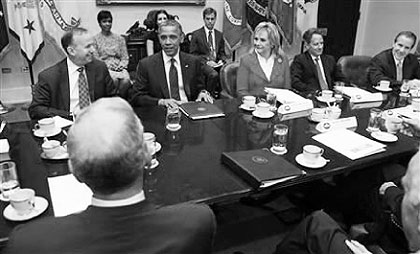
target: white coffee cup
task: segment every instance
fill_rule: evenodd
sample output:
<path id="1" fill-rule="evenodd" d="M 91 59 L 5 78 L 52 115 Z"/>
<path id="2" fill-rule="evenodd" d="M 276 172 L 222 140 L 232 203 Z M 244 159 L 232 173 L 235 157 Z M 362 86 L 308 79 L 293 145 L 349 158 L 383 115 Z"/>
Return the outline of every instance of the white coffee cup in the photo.
<path id="1" fill-rule="evenodd" d="M 330 100 L 333 96 L 333 91 L 331 90 L 322 90 L 321 95 L 324 100 Z"/>
<path id="2" fill-rule="evenodd" d="M 44 153 L 47 158 L 53 158 L 57 155 L 62 151 L 60 142 L 56 140 L 46 140 L 41 146 Z"/>
<path id="3" fill-rule="evenodd" d="M 305 145 L 303 148 L 303 155 L 304 159 L 308 162 L 317 162 L 324 152 L 324 149 L 314 145 Z"/>
<path id="4" fill-rule="evenodd" d="M 34 209 L 35 205 L 35 191 L 31 189 L 27 188 L 23 189 L 19 189 L 13 192 L 10 196 L 10 203 L 11 205 L 16 211 L 19 215 L 24 215 L 29 213 Z"/>
<path id="5" fill-rule="evenodd" d="M 334 119 L 338 119 L 340 116 L 342 111 L 341 110 L 339 107 L 330 107 L 328 110 L 328 118 L 334 120 Z"/>
<path id="6" fill-rule="evenodd" d="M 403 120 L 399 117 L 390 116 L 385 119 L 385 125 L 387 132 L 395 134 L 395 133 L 399 132 L 402 128 L 403 127 L 402 124 Z"/>
<path id="7" fill-rule="evenodd" d="M 256 101 L 256 97 L 255 96 L 247 95 L 249 96 L 244 96 L 242 99 L 242 101 L 243 103 L 246 108 L 255 108 Z"/>
<path id="8" fill-rule="evenodd" d="M 311 119 L 314 121 L 318 121 L 316 122 L 323 120 L 325 117 L 325 109 L 323 108 L 313 108 L 311 114 Z"/>
<path id="9" fill-rule="evenodd" d="M 386 80 L 381 80 L 379 83 L 380 90 L 381 89 L 385 89 L 383 90 L 389 89 L 390 83 L 390 81 Z"/>
<path id="10" fill-rule="evenodd" d="M 268 114 L 270 111 L 270 104 L 269 104 L 266 102 L 259 102 L 256 106 L 256 110 L 259 114 L 264 115 Z"/>
<path id="11" fill-rule="evenodd" d="M 36 125 L 35 123 L 35 130 L 39 130 L 46 134 L 51 133 L 55 128 L 55 122 L 53 118 L 42 118 L 44 119 L 40 119 Z"/>
<path id="12" fill-rule="evenodd" d="M 151 132 L 144 132 L 143 134 L 144 142 L 155 142 L 156 138 L 155 134 Z"/>

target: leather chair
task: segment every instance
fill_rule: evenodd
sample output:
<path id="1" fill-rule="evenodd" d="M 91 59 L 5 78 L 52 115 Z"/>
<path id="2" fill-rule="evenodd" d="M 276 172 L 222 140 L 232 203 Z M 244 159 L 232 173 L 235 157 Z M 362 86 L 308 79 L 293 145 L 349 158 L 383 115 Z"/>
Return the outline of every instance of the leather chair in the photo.
<path id="1" fill-rule="evenodd" d="M 236 98 L 237 96 L 236 91 L 237 71 L 239 66 L 239 62 L 232 62 L 223 66 L 220 72 L 220 80 L 222 88 L 222 91 L 221 95 L 225 97 L 232 98 Z"/>
<path id="2" fill-rule="evenodd" d="M 372 58 L 370 56 L 357 55 L 353 56 L 343 56 L 338 60 L 337 65 L 338 69 L 342 72 L 346 80 L 346 82 L 361 88 L 366 88 L 369 86 L 368 81 L 368 75 L 370 63 Z"/>

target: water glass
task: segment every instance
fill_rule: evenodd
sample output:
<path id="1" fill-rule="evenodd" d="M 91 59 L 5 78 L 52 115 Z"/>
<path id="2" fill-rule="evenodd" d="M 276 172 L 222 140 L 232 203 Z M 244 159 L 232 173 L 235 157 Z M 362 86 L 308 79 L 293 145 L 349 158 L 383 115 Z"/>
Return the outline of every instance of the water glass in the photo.
<path id="1" fill-rule="evenodd" d="M 178 107 L 169 107 L 167 108 L 166 121 L 166 128 L 171 131 L 176 131 L 180 129 L 181 127 L 180 123 L 181 117 L 181 113 Z"/>
<path id="2" fill-rule="evenodd" d="M 4 162 L 0 163 L 0 190 L 2 194 L 3 199 L 9 199 L 10 194 L 14 192 L 14 190 L 18 189 L 19 188 L 19 184 L 17 176 L 16 166 L 14 162 L 10 161 L 6 161 L 8 162 Z"/>
<path id="3" fill-rule="evenodd" d="M 275 124 L 274 127 L 272 138 L 272 146 L 271 151 L 278 154 L 283 154 L 287 152 L 287 140 L 288 130 L 288 126 L 283 124 Z"/>
<path id="4" fill-rule="evenodd" d="M 382 112 L 381 109 L 377 108 L 373 108 L 371 109 L 370 110 L 370 115 L 367 129 L 366 130 L 370 132 L 380 131 L 379 130 L 380 124 L 380 120 Z"/>
<path id="5" fill-rule="evenodd" d="M 334 94 L 335 92 L 334 96 L 336 100 L 337 99 L 339 101 L 343 100 L 343 90 L 345 85 L 344 82 L 336 82 L 334 88 Z"/>
<path id="6" fill-rule="evenodd" d="M 270 106 L 270 111 L 274 111 L 273 112 L 277 110 L 277 103 L 276 94 L 272 93 L 268 93 L 266 97 L 266 100 L 267 102 Z"/>

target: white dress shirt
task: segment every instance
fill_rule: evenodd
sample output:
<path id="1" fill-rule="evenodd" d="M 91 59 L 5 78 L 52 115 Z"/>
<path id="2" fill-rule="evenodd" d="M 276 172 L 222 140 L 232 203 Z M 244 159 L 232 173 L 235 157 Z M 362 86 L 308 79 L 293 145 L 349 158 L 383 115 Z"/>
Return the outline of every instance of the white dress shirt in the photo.
<path id="1" fill-rule="evenodd" d="M 92 206 L 101 207 L 117 207 L 126 206 L 142 202 L 145 198 L 144 191 L 142 190 L 141 192 L 131 197 L 125 199 L 115 200 L 105 200 L 92 197 L 92 203 L 91 201 Z"/>
<path id="2" fill-rule="evenodd" d="M 168 57 L 164 51 L 162 51 L 163 60 L 165 69 L 166 80 L 167 82 L 168 90 L 171 91 L 170 87 L 169 78 L 169 73 L 171 65 L 171 58 L 174 58 L 175 60 L 174 64 L 177 70 L 180 99 L 183 102 L 188 102 L 188 99 L 185 92 L 184 87 L 182 75 L 182 70 L 181 70 L 179 54 L 179 49 L 178 52 L 174 57 Z"/>
<path id="3" fill-rule="evenodd" d="M 263 57 L 257 52 L 256 51 L 257 58 L 262 69 L 268 81 L 272 81 L 270 79 L 275 59 L 273 54 L 272 53 L 268 59 L 266 59 Z"/>
<path id="4" fill-rule="evenodd" d="M 325 74 L 321 58 L 321 56 L 318 56 L 319 60 L 318 62 L 320 67 L 323 78 L 326 84 L 328 85 L 328 84 Z M 311 56 L 315 65 L 317 64 L 316 57 L 312 55 Z"/>
<path id="5" fill-rule="evenodd" d="M 81 67 L 83 66 L 78 66 L 72 62 L 68 57 L 67 59 L 68 74 L 69 82 L 70 103 L 70 109 L 69 111 L 75 115 L 77 115 L 78 111 L 80 111 L 79 102 L 79 84 L 78 86 L 79 71 L 76 70 Z M 84 68 L 83 72 L 87 80 L 86 70 Z"/>
<path id="6" fill-rule="evenodd" d="M 206 36 L 206 40 L 209 44 L 208 39 L 209 31 L 212 31 L 212 44 L 214 48 L 214 51 L 217 52 L 216 49 L 215 35 L 215 31 L 214 29 L 210 30 L 206 27 L 204 25 L 204 28 Z"/>

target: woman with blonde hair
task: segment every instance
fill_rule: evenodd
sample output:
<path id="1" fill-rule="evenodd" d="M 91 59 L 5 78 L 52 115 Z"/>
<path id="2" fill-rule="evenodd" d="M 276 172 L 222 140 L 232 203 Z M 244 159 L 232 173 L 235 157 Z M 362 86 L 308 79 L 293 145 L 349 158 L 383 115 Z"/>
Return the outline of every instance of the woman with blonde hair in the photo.
<path id="1" fill-rule="evenodd" d="M 253 34 L 253 40 L 254 46 L 251 52 L 240 59 L 240 64 L 237 75 L 237 92 L 240 97 L 247 95 L 261 96 L 265 96 L 264 87 L 281 88 L 290 89 L 290 71 L 288 61 L 280 45 L 280 34 L 275 24 L 268 22 L 261 22 L 256 27 Z"/>

